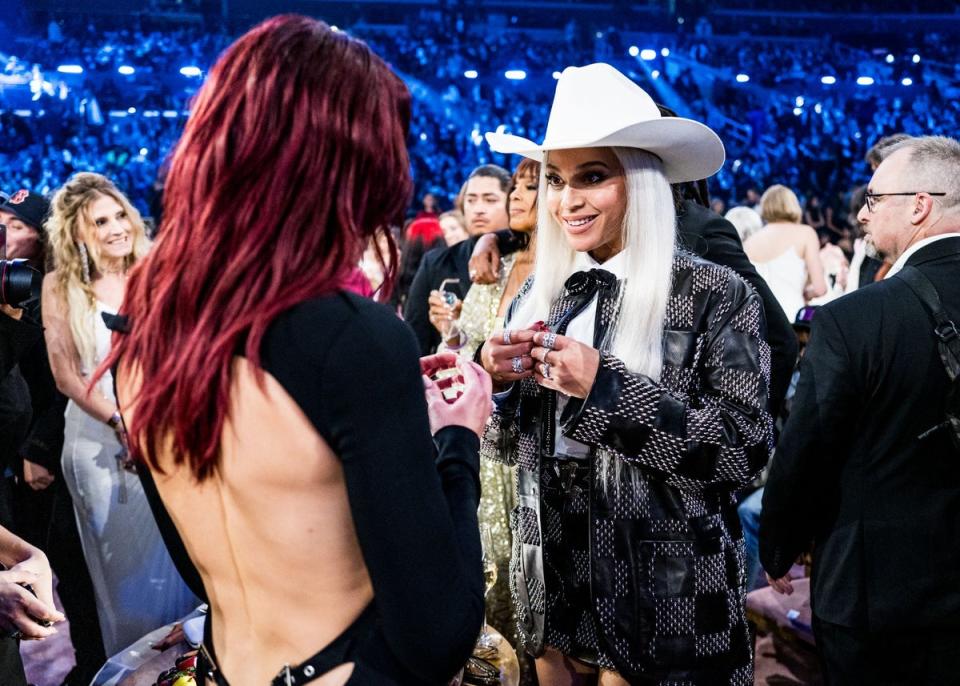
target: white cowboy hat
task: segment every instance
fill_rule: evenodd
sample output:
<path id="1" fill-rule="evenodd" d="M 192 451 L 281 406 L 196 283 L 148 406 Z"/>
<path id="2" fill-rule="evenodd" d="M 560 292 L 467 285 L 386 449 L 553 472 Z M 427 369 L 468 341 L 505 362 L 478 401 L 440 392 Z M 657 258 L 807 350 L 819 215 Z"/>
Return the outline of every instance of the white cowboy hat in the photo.
<path id="1" fill-rule="evenodd" d="M 517 154 L 542 162 L 544 152 L 549 150 L 616 146 L 644 149 L 662 159 L 665 175 L 670 183 L 677 183 L 708 178 L 720 170 L 726 158 L 722 141 L 714 131 L 702 123 L 679 117 L 662 117 L 653 99 L 634 82 L 610 65 L 603 63 L 595 63 L 587 66 L 566 68 L 559 78 L 544 141 L 539 145 L 530 140 L 510 134 L 491 132 L 484 134 L 488 143 L 495 152 Z"/>

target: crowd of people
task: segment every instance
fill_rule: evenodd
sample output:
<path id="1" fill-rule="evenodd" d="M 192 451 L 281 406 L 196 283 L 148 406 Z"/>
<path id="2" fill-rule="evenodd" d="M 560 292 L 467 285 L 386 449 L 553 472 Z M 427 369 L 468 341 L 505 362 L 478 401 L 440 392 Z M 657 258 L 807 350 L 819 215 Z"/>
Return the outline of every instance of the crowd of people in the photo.
<path id="1" fill-rule="evenodd" d="M 915 132 L 958 125 L 958 101 L 945 93 L 957 75 L 932 67 L 932 62 L 953 47 L 945 34 L 924 35 L 922 43 L 905 38 L 882 52 L 843 44 L 841 38 L 736 41 L 708 32 L 656 36 L 654 61 L 633 56 L 625 32 L 606 26 L 597 31 L 575 21 L 549 38 L 505 27 L 465 25 L 427 17 L 388 29 L 360 23 L 349 32 L 366 41 L 407 79 L 414 97 L 410 147 L 418 194 L 433 191 L 449 208 L 463 167 L 507 161 L 481 144 L 482 133 L 499 125 L 518 136 L 540 136 L 546 127 L 546 113 L 539 105 L 554 87 L 554 73 L 563 65 L 607 61 L 657 90 L 663 83 L 680 97 L 687 113 L 711 124 L 725 139 L 729 160 L 712 184 L 712 193 L 729 207 L 741 200 L 749 188 L 762 189 L 772 178 L 794 188 L 804 200 L 814 194 L 837 215 L 844 214 L 849 200 L 842 194 L 866 180 L 858 164 L 872 141 L 889 131 Z M 3 175 L 4 187 L 23 186 L 47 194 L 75 170 L 109 169 L 144 213 L 151 217 L 156 194 L 145 181 L 158 175 L 177 137 L 201 77 L 180 74 L 185 66 L 204 74 L 232 37 L 221 26 L 100 30 L 94 24 L 53 22 L 49 28 L 17 39 L 3 50 L 4 74 L 29 81 L 40 96 L 17 107 L 8 93 L 2 117 L 5 142 Z M 84 74 L 72 77 L 55 71 L 61 63 L 83 67 Z M 511 82 L 502 77 L 506 69 L 524 69 L 527 79 Z M 856 86 L 860 76 L 874 78 L 873 87 Z M 836 85 L 820 84 L 822 76 L 836 77 Z M 70 93 L 59 103 L 61 81 Z"/>
<path id="2" fill-rule="evenodd" d="M 501 51 L 543 60 L 537 46 L 496 36 L 462 49 L 421 35 L 355 37 L 311 18 L 288 15 L 266 20 L 232 42 L 215 34 L 195 47 L 208 75 L 189 105 L 189 117 L 80 116 L 70 98 L 40 96 L 44 116 L 4 115 L 0 123 L 32 141 L 21 149 L 5 138 L 0 213 L 6 255 L 0 274 L 0 403 L 4 434 L 0 511 L 0 672 L 11 686 L 26 685 L 16 642 L 48 639 L 68 617 L 76 665 L 63 684 L 89 684 L 106 659 L 206 605 L 195 678 L 215 686 L 306 683 L 395 684 L 506 683 L 530 685 L 754 684 L 754 656 L 746 594 L 764 586 L 789 595 L 811 555 L 813 628 L 826 684 L 957 684 L 960 597 L 950 582 L 960 549 L 960 279 L 960 141 L 937 135 L 958 111 L 931 87 L 905 105 L 864 95 L 828 98 L 785 115 L 759 91 L 716 86 L 710 96 L 686 62 L 668 91 L 637 81 L 601 40 L 592 65 L 570 66 L 531 89 L 457 77 L 472 63 L 516 67 Z M 94 38 L 66 39 L 51 25 L 46 46 L 72 45 L 88 68 L 105 72 L 170 48 L 164 37 L 135 31 L 108 40 L 145 41 L 152 50 L 103 50 Z M 717 110 L 751 112 L 747 142 L 712 126 Z M 685 42 L 674 49 L 705 66 L 710 50 Z M 161 647 L 189 638 L 175 625 Z M 761 68 L 740 48 L 737 67 Z"/>

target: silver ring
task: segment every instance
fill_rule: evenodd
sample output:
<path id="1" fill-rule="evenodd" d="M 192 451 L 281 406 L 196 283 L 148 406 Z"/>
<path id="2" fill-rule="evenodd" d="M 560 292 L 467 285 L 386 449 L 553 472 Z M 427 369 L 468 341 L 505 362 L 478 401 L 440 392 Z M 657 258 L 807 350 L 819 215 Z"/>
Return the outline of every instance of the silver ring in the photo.
<path id="1" fill-rule="evenodd" d="M 548 332 L 542 338 L 541 346 L 553 350 L 556 342 L 557 334 L 554 332 Z"/>
<path id="2" fill-rule="evenodd" d="M 551 379 L 550 372 L 551 365 L 547 362 L 543 362 L 540 366 L 542 376 L 546 379 Z"/>
<path id="3" fill-rule="evenodd" d="M 508 329 L 504 329 L 502 333 L 502 340 L 504 345 L 511 345 L 511 331 Z"/>
<path id="4" fill-rule="evenodd" d="M 514 373 L 519 374 L 523 373 L 522 358 L 518 356 L 511 359 L 511 363 L 512 369 Z"/>

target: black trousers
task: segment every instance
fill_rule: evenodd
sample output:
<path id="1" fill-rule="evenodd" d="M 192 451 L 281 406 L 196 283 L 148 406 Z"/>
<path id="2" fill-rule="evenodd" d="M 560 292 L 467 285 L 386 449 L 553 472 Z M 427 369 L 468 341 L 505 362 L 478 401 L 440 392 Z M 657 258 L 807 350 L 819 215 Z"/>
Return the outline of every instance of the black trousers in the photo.
<path id="1" fill-rule="evenodd" d="M 827 686 L 960 686 L 960 629 L 905 630 L 901 632 L 872 632 L 865 629 L 845 627 L 827 622 L 813 616 L 813 628 Z"/>
<path id="2" fill-rule="evenodd" d="M 61 474 L 57 473 L 53 484 L 44 490 L 34 491 L 22 482 L 17 486 L 17 533 L 46 553 L 57 579 L 57 591 L 70 624 L 70 636 L 75 651 L 76 665 L 65 682 L 66 686 L 87 686 L 106 661 L 93 587 L 85 561 L 71 497 Z"/>
<path id="3" fill-rule="evenodd" d="M 11 638 L 0 638 L 0 682 L 6 686 L 28 686 L 24 672 L 19 651 L 19 642 Z"/>

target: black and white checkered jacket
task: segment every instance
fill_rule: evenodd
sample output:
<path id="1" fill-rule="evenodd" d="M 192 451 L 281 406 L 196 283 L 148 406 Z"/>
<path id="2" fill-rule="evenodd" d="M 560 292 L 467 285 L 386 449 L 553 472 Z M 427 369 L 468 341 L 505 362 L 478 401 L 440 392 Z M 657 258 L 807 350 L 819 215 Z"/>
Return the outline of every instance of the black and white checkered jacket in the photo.
<path id="1" fill-rule="evenodd" d="M 632 684 L 752 684 L 752 658 L 745 616 L 744 548 L 733 492 L 753 479 L 766 463 L 772 446 L 772 420 L 766 409 L 770 363 L 761 298 L 731 270 L 679 251 L 673 263 L 673 288 L 666 312 L 663 368 L 659 382 L 627 370 L 621 361 L 604 350 L 593 388 L 585 400 L 570 399 L 559 422 L 563 435 L 591 446 L 590 549 L 587 561 L 598 643 Z M 482 442 L 482 455 L 518 466 L 518 505 L 511 516 L 514 538 L 511 580 L 524 648 L 535 656 L 543 652 L 545 604 L 552 589 L 545 588 L 541 540 L 560 524 L 540 506 L 541 453 L 552 450 L 555 396 L 526 378 L 498 405 Z M 614 321 L 619 283 L 598 293 L 595 346 Z M 578 301 L 568 286 L 552 308 L 548 325 L 555 325 Z M 599 465 L 620 462 L 619 478 L 602 486 Z"/>

